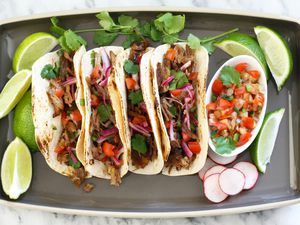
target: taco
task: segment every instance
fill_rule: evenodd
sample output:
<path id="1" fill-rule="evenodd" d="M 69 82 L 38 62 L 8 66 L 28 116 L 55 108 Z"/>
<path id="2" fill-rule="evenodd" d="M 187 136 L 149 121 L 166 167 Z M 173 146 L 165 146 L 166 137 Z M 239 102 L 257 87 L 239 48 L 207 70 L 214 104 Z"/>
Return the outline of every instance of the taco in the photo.
<path id="1" fill-rule="evenodd" d="M 124 120 L 127 137 L 127 142 L 130 148 L 129 151 L 129 170 L 134 173 L 151 175 L 159 173 L 163 167 L 163 160 L 160 140 L 158 119 L 155 116 L 154 105 L 152 101 L 148 98 L 151 97 L 148 83 L 144 81 L 148 74 L 146 73 L 150 64 L 150 60 L 153 49 L 148 47 L 148 42 L 144 40 L 133 43 L 131 47 L 118 55 L 116 61 L 116 75 L 118 76 L 120 92 L 125 93 L 122 96 L 122 105 L 124 106 L 126 113 Z"/>
<path id="2" fill-rule="evenodd" d="M 116 55 L 124 50 L 122 47 L 103 47 L 92 49 L 85 54 L 82 59 L 82 80 L 84 87 L 84 95 L 86 107 L 85 144 L 85 151 L 84 155 L 86 163 L 85 168 L 91 175 L 100 178 L 110 179 L 112 185 L 118 186 L 121 182 L 121 178 L 128 172 L 128 147 L 126 143 L 126 138 L 123 120 L 125 113 L 121 103 L 121 94 L 117 86 L 115 71 L 115 67 Z"/>
<path id="3" fill-rule="evenodd" d="M 206 81 L 208 69 L 208 52 L 202 47 L 196 50 L 191 49 L 186 43 L 177 43 L 172 45 L 167 44 L 157 47 L 153 53 L 151 59 L 151 68 L 148 73 L 152 80 L 152 87 L 156 114 L 160 124 L 162 145 L 164 152 L 165 165 L 162 173 L 171 176 L 175 176 L 193 174 L 199 171 L 203 166 L 207 157 L 208 141 L 208 130 L 205 106 L 205 97 Z"/>
<path id="4" fill-rule="evenodd" d="M 40 150 L 50 167 L 57 172 L 71 178 L 71 179 L 78 187 L 88 175 L 83 167 L 84 161 L 83 152 L 84 130 L 84 118 L 85 110 L 82 103 L 83 99 L 82 85 L 80 79 L 80 67 L 81 59 L 86 50 L 83 45 L 77 52 L 71 53 L 59 51 L 48 53 L 37 60 L 32 67 L 32 110 L 36 141 Z"/>

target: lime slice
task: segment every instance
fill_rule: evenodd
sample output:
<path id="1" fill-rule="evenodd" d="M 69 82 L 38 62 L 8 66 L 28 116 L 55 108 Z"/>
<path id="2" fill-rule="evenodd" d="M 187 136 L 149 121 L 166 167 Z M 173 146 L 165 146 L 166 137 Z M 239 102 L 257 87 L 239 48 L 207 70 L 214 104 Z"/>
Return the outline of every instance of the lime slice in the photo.
<path id="1" fill-rule="evenodd" d="M 58 43 L 57 39 L 53 36 L 47 33 L 43 32 L 37 32 L 39 33 L 34 33 L 25 38 L 17 48 L 14 55 L 13 60 L 13 70 L 15 73 L 23 69 L 31 69 L 32 66 L 35 61 L 46 53 L 51 51 Z"/>
<path id="2" fill-rule="evenodd" d="M 16 105 L 30 86 L 31 82 L 31 71 L 29 70 L 22 70 L 16 74 L 8 81 L 0 94 L 0 119 L 7 115 Z"/>
<path id="3" fill-rule="evenodd" d="M 2 186 L 5 193 L 12 199 L 16 199 L 29 188 L 31 182 L 32 176 L 32 164 L 30 152 L 27 147 L 22 141 L 22 140 L 17 137 L 14 141 L 10 143 L 5 152 L 2 161 L 1 172 L 1 176 Z"/>
<path id="4" fill-rule="evenodd" d="M 215 43 L 215 46 L 221 49 L 227 53 L 232 56 L 244 55 L 248 55 L 253 57 L 257 59 L 263 67 L 267 77 L 268 80 L 269 78 L 269 72 L 266 60 L 262 50 L 256 40 L 250 36 L 245 34 L 234 33 L 229 35 L 220 41 Z"/>
<path id="5" fill-rule="evenodd" d="M 270 162 L 270 160 L 278 133 L 280 123 L 282 118 L 285 111 L 285 110 L 286 109 L 282 108 L 275 111 L 266 114 L 261 128 L 260 131 L 251 147 L 251 154 L 253 162 L 255 163 L 257 167 L 260 172 L 265 173 L 266 169 L 266 165 Z"/>
<path id="6" fill-rule="evenodd" d="M 278 91 L 280 91 L 288 78 L 291 74 L 293 66 L 293 61 L 291 52 L 287 43 L 277 32 L 266 27 L 262 26 L 257 26 L 254 28 L 260 47 L 261 47 L 266 58 L 267 63 L 269 67 L 277 85 Z"/>

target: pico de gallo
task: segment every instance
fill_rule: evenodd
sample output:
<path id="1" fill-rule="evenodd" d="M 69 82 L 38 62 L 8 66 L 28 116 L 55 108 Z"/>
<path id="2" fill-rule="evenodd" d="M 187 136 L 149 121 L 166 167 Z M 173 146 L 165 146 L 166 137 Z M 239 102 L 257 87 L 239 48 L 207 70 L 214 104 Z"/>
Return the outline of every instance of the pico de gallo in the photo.
<path id="1" fill-rule="evenodd" d="M 100 53 L 93 51 L 91 55 L 91 62 L 94 67 L 90 76 L 86 78 L 91 94 L 91 114 L 89 130 L 91 136 L 92 144 L 91 150 L 93 158 L 89 163 L 94 165 L 94 160 L 102 161 L 106 167 L 106 172 L 111 176 L 111 184 L 117 186 L 121 183 L 121 178 L 120 169 L 123 164 L 122 156 L 124 152 L 124 148 L 119 135 L 119 131 L 116 125 L 115 113 L 113 111 L 107 85 L 109 77 L 113 68 L 112 67 L 115 61 L 115 56 L 113 52 L 107 53 L 104 49 L 100 49 Z"/>
<path id="2" fill-rule="evenodd" d="M 165 165 L 170 172 L 173 167 L 177 170 L 188 169 L 201 150 L 197 133 L 198 126 L 198 122 L 196 98 L 197 98 L 195 90 L 197 83 L 198 72 L 195 66 L 195 56 L 194 51 L 187 44 L 186 49 L 179 45 L 171 45 L 171 46 L 164 55 L 162 63 L 158 63 L 156 72 L 157 84 L 159 89 L 161 109 L 165 125 L 167 129 L 171 145 L 171 150 Z"/>
<path id="3" fill-rule="evenodd" d="M 145 52 L 149 44 L 147 40 L 143 40 L 139 42 L 135 42 L 131 45 L 129 59 L 125 61 L 124 66 L 125 78 L 125 82 L 127 91 L 127 112 L 128 120 L 131 136 L 131 159 L 132 165 L 136 167 L 137 169 L 146 167 L 150 161 L 154 161 L 157 157 L 157 148 L 146 105 L 143 98 L 140 81 L 140 76 L 139 67 L 141 60 L 142 56 Z"/>
<path id="4" fill-rule="evenodd" d="M 256 126 L 263 108 L 265 100 L 263 91 L 259 81 L 261 75 L 259 71 L 255 70 L 248 70 L 248 63 L 238 63 L 235 67 L 227 66 L 223 67 L 218 78 L 212 83 L 212 98 L 210 103 L 206 106 L 208 113 L 209 126 L 211 131 L 211 138 L 215 145 L 217 152 L 221 154 L 229 153 L 237 147 L 241 146 L 248 142 L 252 135 L 251 133 Z"/>
<path id="5" fill-rule="evenodd" d="M 45 65 L 42 70 L 41 73 L 42 78 L 50 80 L 50 88 L 47 92 L 48 98 L 54 109 L 53 118 L 60 115 L 63 129 L 59 140 L 55 150 L 58 162 L 63 163 L 74 168 L 70 177 L 73 183 L 78 187 L 82 183 L 86 175 L 84 168 L 76 156 L 76 145 L 82 126 L 82 116 L 75 102 L 75 94 L 77 89 L 76 78 L 74 71 L 73 58 L 74 52 L 70 53 L 66 52 L 58 52 L 60 59 L 54 66 L 50 64 Z M 51 129 L 56 130 L 56 126 L 52 126 Z"/>

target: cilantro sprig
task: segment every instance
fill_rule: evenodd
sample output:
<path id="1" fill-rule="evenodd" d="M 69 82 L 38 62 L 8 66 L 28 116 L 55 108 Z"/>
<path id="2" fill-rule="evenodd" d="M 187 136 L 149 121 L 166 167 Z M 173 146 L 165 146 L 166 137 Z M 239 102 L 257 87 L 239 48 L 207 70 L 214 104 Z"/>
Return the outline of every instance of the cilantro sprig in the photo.
<path id="1" fill-rule="evenodd" d="M 162 14 L 160 14 L 155 18 L 142 24 L 138 19 L 127 15 L 120 15 L 115 21 L 108 12 L 101 12 L 96 15 L 96 17 L 99 21 L 99 27 L 90 29 L 76 30 L 65 29 L 59 25 L 59 20 L 55 17 L 51 18 L 52 27 L 50 28 L 51 32 L 59 36 L 59 42 L 62 49 L 68 51 L 68 52 L 77 50 L 82 45 L 86 45 L 87 42 L 79 35 L 79 33 L 94 32 L 93 42 L 97 45 L 102 46 L 109 45 L 120 35 L 126 35 L 126 39 L 122 44 L 124 48 L 128 48 L 134 42 L 143 40 L 146 37 L 150 38 L 152 41 L 172 44 L 179 41 L 182 42 L 187 42 L 192 49 L 196 49 L 203 45 L 211 55 L 215 49 L 214 42 L 226 36 L 231 33 L 238 31 L 238 28 L 233 29 L 213 37 L 203 38 L 199 38 L 193 34 L 189 34 L 186 39 L 180 37 L 180 33 L 185 29 L 185 15 L 174 15 L 169 12 Z"/>
<path id="2" fill-rule="evenodd" d="M 226 138 L 226 137 L 221 136 L 219 137 L 213 139 L 213 140 L 215 143 L 216 147 L 216 151 L 221 154 L 228 154 L 232 152 L 236 148 L 234 142 L 231 137 Z"/>
<path id="3" fill-rule="evenodd" d="M 145 154 L 147 151 L 147 146 L 145 137 L 139 134 L 135 134 L 135 136 L 134 134 L 131 140 L 131 143 L 132 149 L 136 151 L 141 154 Z"/>
<path id="4" fill-rule="evenodd" d="M 229 66 L 224 66 L 221 71 L 220 76 L 221 82 L 222 80 L 223 85 L 228 86 L 234 84 L 238 86 L 240 85 L 240 73 L 236 71 L 233 67 Z"/>

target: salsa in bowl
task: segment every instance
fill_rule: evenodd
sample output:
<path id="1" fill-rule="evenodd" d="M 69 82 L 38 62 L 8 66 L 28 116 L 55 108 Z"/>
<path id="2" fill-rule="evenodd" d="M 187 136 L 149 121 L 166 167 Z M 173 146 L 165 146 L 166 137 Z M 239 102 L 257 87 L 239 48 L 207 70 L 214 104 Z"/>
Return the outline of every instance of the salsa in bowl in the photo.
<path id="1" fill-rule="evenodd" d="M 262 124 L 266 109 L 267 101 L 267 84 L 265 72 L 259 62 L 251 56 L 241 55 L 232 58 L 223 64 L 214 75 L 207 89 L 206 102 L 206 106 L 208 121 L 210 136 L 209 141 L 209 145 L 212 150 L 218 154 L 226 157 L 236 155 L 248 148 L 255 138 L 259 131 Z"/>

